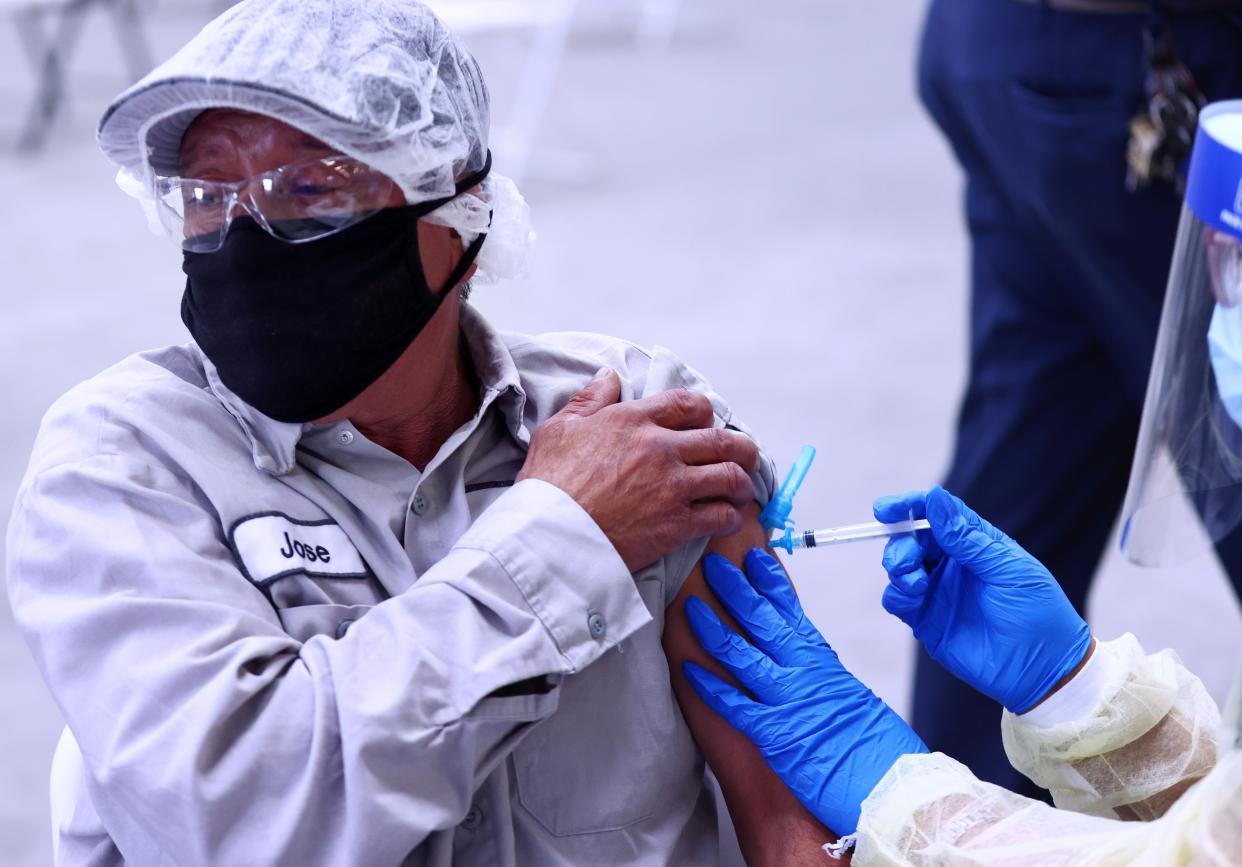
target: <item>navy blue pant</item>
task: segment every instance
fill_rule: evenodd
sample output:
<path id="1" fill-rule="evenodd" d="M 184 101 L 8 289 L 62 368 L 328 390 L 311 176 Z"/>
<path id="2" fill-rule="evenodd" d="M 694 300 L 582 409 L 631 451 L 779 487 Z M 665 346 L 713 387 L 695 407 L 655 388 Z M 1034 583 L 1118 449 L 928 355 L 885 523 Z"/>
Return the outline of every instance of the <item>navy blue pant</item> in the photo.
<path id="1" fill-rule="evenodd" d="M 1128 122 L 1145 104 L 1144 15 L 1088 15 L 1012 0 L 934 0 L 928 13 L 919 66 L 920 95 L 966 173 L 965 208 L 971 239 L 970 377 L 960 412 L 954 457 L 945 485 L 1050 567 L 1079 611 L 1084 611 L 1088 589 L 1124 497 L 1181 207 L 1171 187 L 1163 184 L 1132 193 L 1125 189 Z M 999 738 L 999 708 L 919 653 L 911 723 L 930 747 L 961 759 L 981 778 L 1032 795 L 1035 788 L 1008 765 Z M 1226 15 L 1207 13 L 1173 20 L 1176 47 L 1210 100 L 1242 96 L 1242 30 Z M 1242 593 L 1242 533 L 1218 548 L 1236 586 Z"/>

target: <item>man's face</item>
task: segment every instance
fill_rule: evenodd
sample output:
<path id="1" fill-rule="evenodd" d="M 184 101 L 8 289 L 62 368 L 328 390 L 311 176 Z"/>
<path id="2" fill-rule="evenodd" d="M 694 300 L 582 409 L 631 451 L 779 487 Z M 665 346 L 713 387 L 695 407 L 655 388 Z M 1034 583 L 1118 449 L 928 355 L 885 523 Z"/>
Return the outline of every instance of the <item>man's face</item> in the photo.
<path id="1" fill-rule="evenodd" d="M 267 116 L 231 109 L 210 109 L 199 115 L 187 130 L 181 143 L 179 173 L 182 177 L 213 181 L 237 181 L 295 163 L 332 156 L 338 153 L 334 148 L 294 127 Z M 456 231 L 420 220 L 418 227 L 420 253 L 428 285 L 437 293 L 444 286 L 462 255 L 462 244 Z M 373 207 L 403 207 L 407 202 L 399 187 L 393 184 L 384 201 L 371 203 Z M 295 218 L 296 214 L 273 216 Z"/>
<path id="2" fill-rule="evenodd" d="M 266 116 L 230 109 L 211 109 L 199 115 L 185 133 L 181 144 L 179 169 L 182 177 L 219 181 L 236 181 L 297 162 L 328 157 L 338 153 L 332 147 L 292 126 Z M 403 196 L 396 186 L 385 206 L 396 207 L 406 204 Z"/>

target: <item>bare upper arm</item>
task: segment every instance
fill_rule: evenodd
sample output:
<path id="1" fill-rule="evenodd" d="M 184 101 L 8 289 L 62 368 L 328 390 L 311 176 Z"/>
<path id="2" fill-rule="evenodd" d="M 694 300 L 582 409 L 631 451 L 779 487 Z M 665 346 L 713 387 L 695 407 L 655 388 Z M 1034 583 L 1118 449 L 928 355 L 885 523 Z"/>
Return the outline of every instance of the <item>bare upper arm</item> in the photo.
<path id="1" fill-rule="evenodd" d="M 762 865 L 822 865 L 824 861 L 823 844 L 837 838 L 811 815 L 773 772 L 753 744 L 705 705 L 682 675 L 681 663 L 689 659 L 731 680 L 721 667 L 699 646 L 685 618 L 684 603 L 691 594 L 705 600 L 727 622 L 736 628 L 707 586 L 700 561 L 692 571 L 667 611 L 663 640 L 673 688 L 690 730 L 720 783 L 745 856 L 751 867 Z M 759 508 L 752 504 L 745 513 L 743 529 L 733 536 L 713 539 L 707 548 L 739 564 L 748 549 L 766 545 L 766 536 L 758 520 Z"/>

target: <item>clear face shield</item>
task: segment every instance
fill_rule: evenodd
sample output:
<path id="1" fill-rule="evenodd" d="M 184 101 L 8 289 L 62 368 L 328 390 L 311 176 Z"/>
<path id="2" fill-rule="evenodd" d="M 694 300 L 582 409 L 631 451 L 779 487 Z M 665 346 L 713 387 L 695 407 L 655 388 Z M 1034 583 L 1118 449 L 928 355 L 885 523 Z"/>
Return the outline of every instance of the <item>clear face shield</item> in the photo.
<path id="1" fill-rule="evenodd" d="M 1189 559 L 1242 527 L 1242 100 L 1212 104 L 1202 112 L 1188 179 L 1186 198 L 1164 306 L 1131 479 L 1123 510 L 1121 543 L 1124 554 L 1138 565 L 1163 566 Z"/>

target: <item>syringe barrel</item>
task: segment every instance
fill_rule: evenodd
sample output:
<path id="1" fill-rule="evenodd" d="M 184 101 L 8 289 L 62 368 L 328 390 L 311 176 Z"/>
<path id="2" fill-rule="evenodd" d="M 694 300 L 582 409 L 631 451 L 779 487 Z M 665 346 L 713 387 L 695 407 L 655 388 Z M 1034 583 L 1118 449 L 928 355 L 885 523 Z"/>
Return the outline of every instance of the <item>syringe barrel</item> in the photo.
<path id="1" fill-rule="evenodd" d="M 801 537 L 802 547 L 811 547 L 840 544 L 871 539 L 886 538 L 931 529 L 928 520 L 920 519 L 887 524 L 879 522 L 871 522 L 806 532 L 794 535 Z"/>

